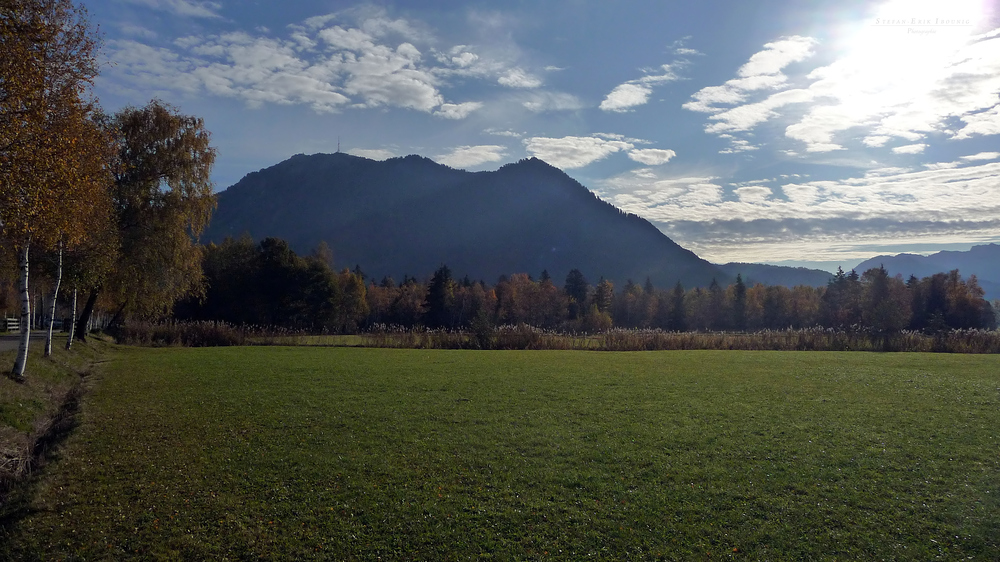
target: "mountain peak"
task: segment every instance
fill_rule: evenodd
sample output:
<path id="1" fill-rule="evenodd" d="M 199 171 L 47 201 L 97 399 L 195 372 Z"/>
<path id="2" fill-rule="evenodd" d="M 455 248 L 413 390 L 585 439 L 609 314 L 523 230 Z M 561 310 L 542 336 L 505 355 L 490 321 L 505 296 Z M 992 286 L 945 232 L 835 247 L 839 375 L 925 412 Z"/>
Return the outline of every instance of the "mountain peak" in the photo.
<path id="1" fill-rule="evenodd" d="M 296 252 L 307 253 L 324 240 L 332 248 L 338 268 L 359 265 L 372 276 L 428 275 L 444 262 L 458 275 L 493 281 L 500 275 L 524 272 L 535 275 L 546 269 L 556 280 L 577 268 L 593 281 L 602 276 L 619 283 L 649 278 L 663 288 L 680 281 L 687 287 L 706 285 L 714 278 L 727 282 L 729 275 L 677 245 L 647 221 L 611 206 L 559 169 L 537 158 L 524 159 L 491 172 L 458 171 L 416 154 L 380 161 L 338 153 L 294 156 L 287 161 L 252 174 L 219 194 L 218 210 L 204 238 L 215 242 L 247 232 L 258 240 L 267 236 L 285 238 Z"/>

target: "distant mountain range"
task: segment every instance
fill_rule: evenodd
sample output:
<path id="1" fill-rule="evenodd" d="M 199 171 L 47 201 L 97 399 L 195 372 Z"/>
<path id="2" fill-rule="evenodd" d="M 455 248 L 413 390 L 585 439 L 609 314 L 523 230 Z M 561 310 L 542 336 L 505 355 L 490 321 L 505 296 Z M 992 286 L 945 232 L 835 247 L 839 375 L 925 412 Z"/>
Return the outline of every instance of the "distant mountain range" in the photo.
<path id="1" fill-rule="evenodd" d="M 829 272 L 755 264 L 713 265 L 675 243 L 645 219 L 622 211 L 606 202 L 560 170 L 532 157 L 488 173 L 456 170 L 416 155 L 379 161 L 339 153 L 300 155 L 249 175 L 218 195 L 218 209 L 203 239 L 214 242 L 248 233 L 256 240 L 271 236 L 285 239 L 299 253 L 309 253 L 323 240 L 332 248 L 336 267 L 360 267 L 375 281 L 389 275 L 398 281 L 405 275 L 425 278 L 444 263 L 457 275 L 493 282 L 501 275 L 524 272 L 536 276 L 546 269 L 558 286 L 572 268 L 578 269 L 594 284 L 601 276 L 621 284 L 629 279 L 641 284 L 648 278 L 659 288 L 669 288 L 679 281 L 687 288 L 709 285 L 713 278 L 725 286 L 740 272 L 748 283 L 825 285 Z"/>
<path id="2" fill-rule="evenodd" d="M 970 275 L 975 274 L 988 300 L 1000 299 L 1000 245 L 994 244 L 972 246 L 969 251 L 943 251 L 926 256 L 905 253 L 892 256 L 885 255 L 872 258 L 861 263 L 855 269 L 859 274 L 873 267 L 884 266 L 891 275 L 901 274 L 905 279 L 912 275 L 921 278 L 941 272 L 948 272 L 957 268 L 965 279 Z"/>
<path id="3" fill-rule="evenodd" d="M 791 287 L 801 285 L 816 287 L 826 286 L 833 276 L 830 272 L 821 270 L 798 267 L 777 266 L 764 264 L 744 263 L 733 262 L 717 266 L 728 275 L 734 278 L 740 273 L 745 284 L 749 286 L 759 283 L 766 285 L 783 285 Z"/>

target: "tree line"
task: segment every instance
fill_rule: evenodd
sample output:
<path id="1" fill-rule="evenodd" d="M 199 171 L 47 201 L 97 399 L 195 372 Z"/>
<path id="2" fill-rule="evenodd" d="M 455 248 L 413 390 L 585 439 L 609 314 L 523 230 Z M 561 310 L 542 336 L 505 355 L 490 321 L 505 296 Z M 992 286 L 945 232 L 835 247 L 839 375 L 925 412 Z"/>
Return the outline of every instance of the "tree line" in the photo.
<path id="1" fill-rule="evenodd" d="M 846 330 L 864 329 L 884 334 L 908 330 L 935 332 L 952 329 L 996 328 L 996 317 L 974 275 L 964 279 L 957 270 L 919 279 L 890 276 L 883 266 L 859 273 L 838 271 L 826 287 L 746 285 L 738 274 L 736 282 L 725 287 L 714 281 L 706 288 L 685 289 L 680 283 L 671 288 L 658 289 L 647 279 L 642 285 L 629 281 L 619 288 L 603 277 L 592 285 L 580 270 L 573 269 L 559 285 L 544 270 L 536 280 L 524 272 L 502 277 L 494 284 L 455 277 L 445 264 L 423 281 L 406 275 L 399 283 L 390 277 L 369 280 L 361 268 L 334 270 L 331 250 L 323 243 L 308 256 L 298 256 L 283 239 L 267 238 L 257 244 L 248 235 L 204 247 L 205 294 L 181 302 L 176 309 L 177 318 L 278 326 L 319 333 L 352 333 L 381 325 L 396 325 L 408 328 L 476 329 L 478 325 L 522 324 L 569 332 L 599 332 L 614 328 L 657 328 L 669 331 L 747 331 L 795 329 L 818 326 Z"/>
<path id="2" fill-rule="evenodd" d="M 44 307 L 48 322 L 45 355 L 51 354 L 53 324 L 61 288 L 68 287 L 73 295 L 71 316 L 76 316 L 76 295 L 86 295 L 75 336 L 84 339 L 89 318 L 97 306 L 112 311 L 116 321 L 129 315 L 154 316 L 169 313 L 177 299 L 202 289 L 201 251 L 195 241 L 208 222 L 216 203 L 209 174 L 216 155 L 203 122 L 155 99 L 143 107 L 127 107 L 109 116 L 89 92 L 98 73 L 98 37 L 89 23 L 85 9 L 69 0 L 5 0 L 0 6 L 0 263 L 9 278 L 15 278 L 22 336 L 11 377 L 23 381 L 27 357 L 35 280 L 42 279 L 47 293 Z"/>

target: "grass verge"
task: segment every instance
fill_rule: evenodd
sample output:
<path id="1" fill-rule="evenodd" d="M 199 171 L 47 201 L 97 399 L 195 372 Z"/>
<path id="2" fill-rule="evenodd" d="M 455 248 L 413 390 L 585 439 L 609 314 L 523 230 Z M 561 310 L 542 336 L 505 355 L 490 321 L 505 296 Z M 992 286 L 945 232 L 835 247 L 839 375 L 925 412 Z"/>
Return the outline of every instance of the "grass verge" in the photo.
<path id="1" fill-rule="evenodd" d="M 107 344 L 93 338 L 89 344 L 77 344 L 71 352 L 64 349 L 65 336 L 55 338 L 53 355 L 47 358 L 42 358 L 43 342 L 35 339 L 31 341 L 25 381 L 19 384 L 5 375 L 12 369 L 16 353 L 12 351 L 0 353 L 0 405 L 0 520 L 6 518 L 24 502 L 26 489 L 19 485 L 31 475 L 32 471 L 45 461 L 49 448 L 68 432 L 75 422 L 74 415 L 83 391 L 83 378 L 106 349 Z"/>
<path id="2" fill-rule="evenodd" d="M 213 349 L 122 349 L 85 401 L 83 421 L 39 485 L 30 509 L 0 529 L 0 555 L 15 559 L 435 559 L 916 559 L 1000 559 L 1000 439 L 1000 357 L 924 354 L 725 352 L 702 351 L 645 353 L 503 352 L 329 348 L 217 348 Z"/>

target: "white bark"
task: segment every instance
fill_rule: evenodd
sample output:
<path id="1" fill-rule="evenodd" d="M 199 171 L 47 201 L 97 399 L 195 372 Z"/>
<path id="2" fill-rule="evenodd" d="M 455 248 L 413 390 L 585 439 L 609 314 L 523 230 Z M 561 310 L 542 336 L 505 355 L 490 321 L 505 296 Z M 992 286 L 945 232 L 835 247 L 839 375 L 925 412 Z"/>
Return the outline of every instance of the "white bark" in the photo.
<path id="1" fill-rule="evenodd" d="M 50 310 L 49 314 L 45 347 L 44 356 L 49 357 L 52 352 L 52 345 L 54 321 L 56 312 L 57 301 L 58 293 L 60 288 L 62 272 L 63 241 L 58 242 L 57 263 L 57 270 L 54 289 L 52 294 Z"/>
<path id="2" fill-rule="evenodd" d="M 74 339 L 77 316 L 77 288 L 74 286 L 71 310 L 71 321 L 69 329 L 69 333 L 66 344 L 66 349 L 70 351 Z"/>
<path id="3" fill-rule="evenodd" d="M 26 241 L 18 256 L 20 272 L 19 290 L 21 294 L 21 313 L 20 326 L 21 336 L 17 356 L 10 376 L 16 380 L 23 380 L 27 359 L 30 335 L 31 321 L 31 297 L 28 284 L 29 264 L 29 243 Z"/>

